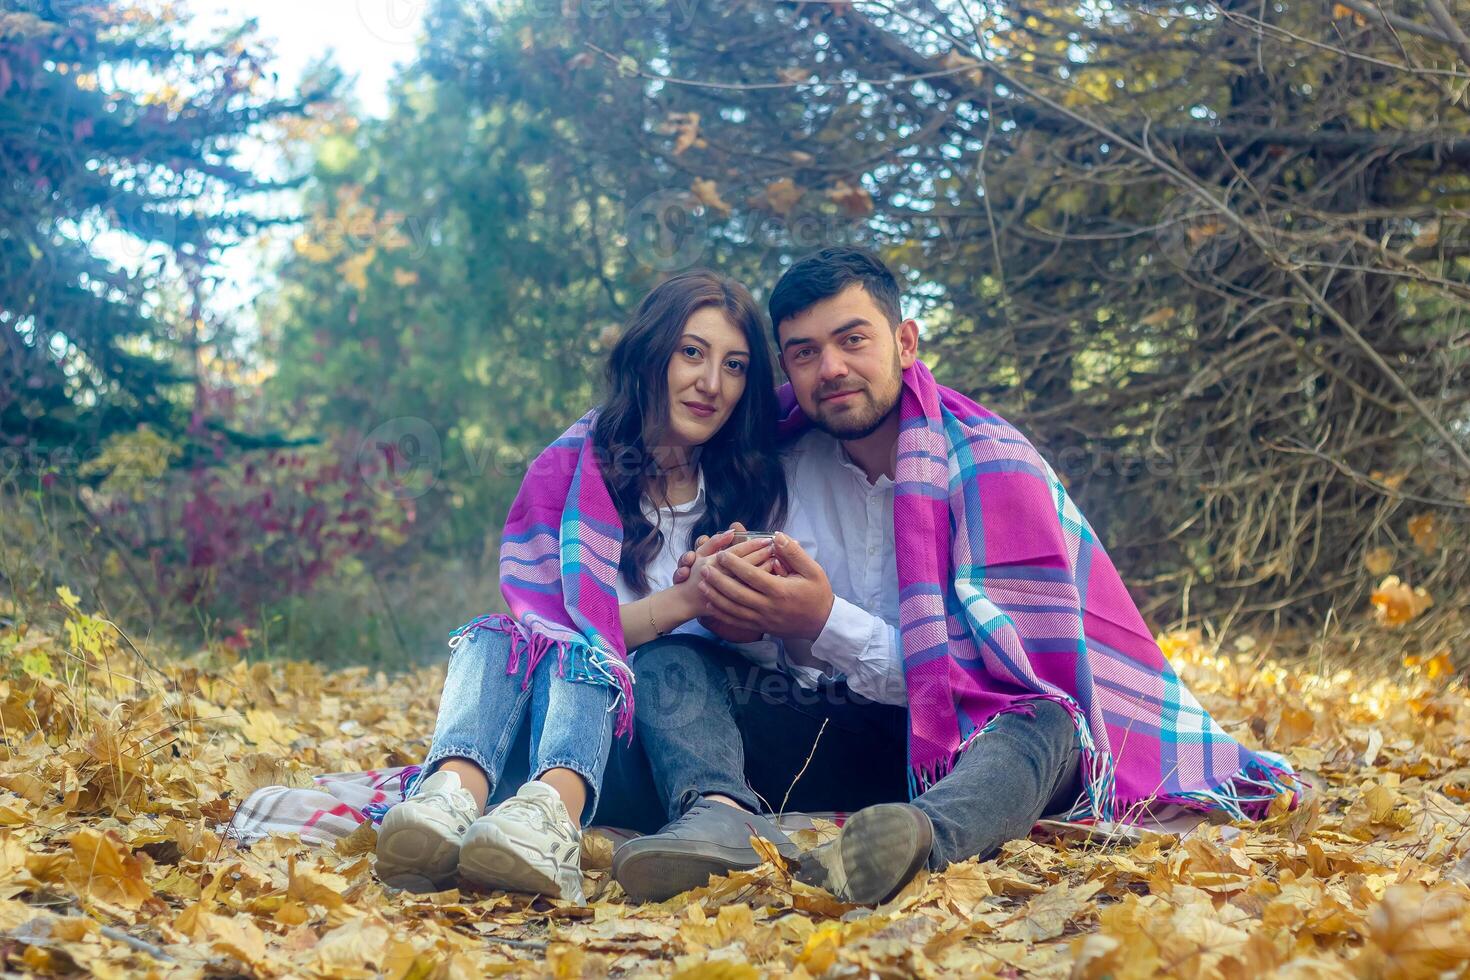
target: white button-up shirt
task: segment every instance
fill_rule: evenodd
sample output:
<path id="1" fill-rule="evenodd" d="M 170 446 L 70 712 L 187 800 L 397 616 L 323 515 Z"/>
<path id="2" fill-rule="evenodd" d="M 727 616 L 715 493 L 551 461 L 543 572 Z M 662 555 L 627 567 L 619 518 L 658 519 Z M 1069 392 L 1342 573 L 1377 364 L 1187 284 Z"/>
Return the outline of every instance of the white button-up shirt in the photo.
<path id="1" fill-rule="evenodd" d="M 822 676 L 845 678 L 849 689 L 875 702 L 901 705 L 906 703 L 899 624 L 899 599 L 893 519 L 895 484 L 884 474 L 870 484 L 863 470 L 852 462 L 837 439 L 815 428 L 796 441 L 782 456 L 790 503 L 785 530 L 824 569 L 835 597 L 826 625 L 816 641 L 768 639 L 738 647 L 750 659 L 770 669 L 785 669 L 807 687 L 815 686 Z M 823 662 L 828 670 L 802 665 L 793 660 Z"/>
<path id="2" fill-rule="evenodd" d="M 705 513 L 707 506 L 706 488 L 702 468 L 698 471 L 696 497 L 685 503 L 662 507 L 655 506 L 646 494 L 642 497 L 641 507 L 644 517 L 662 532 L 663 540 L 661 546 L 645 568 L 645 575 L 650 591 L 659 591 L 670 587 L 681 557 L 691 546 L 690 531 Z M 616 580 L 616 589 L 620 606 L 644 598 L 649 592 L 634 591 L 620 571 Z M 668 631 L 674 633 L 693 633 L 707 636 L 711 634 L 696 622 L 692 620 Z"/>

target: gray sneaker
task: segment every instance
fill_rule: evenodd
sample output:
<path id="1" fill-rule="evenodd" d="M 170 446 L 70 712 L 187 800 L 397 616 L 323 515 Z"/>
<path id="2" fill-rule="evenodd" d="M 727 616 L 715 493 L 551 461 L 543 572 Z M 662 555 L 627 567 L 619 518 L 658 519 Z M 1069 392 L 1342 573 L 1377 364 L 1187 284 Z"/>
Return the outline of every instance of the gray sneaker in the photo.
<path id="1" fill-rule="evenodd" d="M 634 901 L 663 901 L 688 890 L 706 885 L 710 875 L 723 875 L 735 870 L 748 870 L 759 866 L 762 860 L 748 842 L 753 835 L 770 841 L 781 855 L 795 863 L 801 852 L 768 818 L 718 802 L 702 799 L 658 833 L 629 840 L 615 850 L 612 875 Z"/>
<path id="2" fill-rule="evenodd" d="M 842 827 L 836 839 L 813 850 L 804 856 L 795 877 L 800 881 L 824 888 L 843 901 L 863 905 L 878 905 L 893 899 L 927 865 L 933 845 L 933 826 L 927 814 L 911 804 L 891 803 L 866 807 L 852 815 Z"/>

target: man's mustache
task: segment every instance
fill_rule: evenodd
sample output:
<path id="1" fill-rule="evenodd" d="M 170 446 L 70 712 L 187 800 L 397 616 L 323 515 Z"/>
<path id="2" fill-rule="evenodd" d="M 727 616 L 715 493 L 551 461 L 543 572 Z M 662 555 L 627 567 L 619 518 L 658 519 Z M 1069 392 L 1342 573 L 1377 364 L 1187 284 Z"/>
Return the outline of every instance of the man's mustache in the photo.
<path id="1" fill-rule="evenodd" d="M 815 393 L 816 400 L 822 400 L 832 396 L 852 392 L 857 392 L 866 391 L 867 385 L 862 385 L 850 387 L 845 387 L 840 384 L 831 384 L 833 385 L 820 386 Z"/>

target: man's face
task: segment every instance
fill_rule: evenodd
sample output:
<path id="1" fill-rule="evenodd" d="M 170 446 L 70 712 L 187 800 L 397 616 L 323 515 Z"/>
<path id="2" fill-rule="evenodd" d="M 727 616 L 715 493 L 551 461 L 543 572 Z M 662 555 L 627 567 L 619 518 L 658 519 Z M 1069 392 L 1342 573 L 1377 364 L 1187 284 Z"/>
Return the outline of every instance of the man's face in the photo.
<path id="1" fill-rule="evenodd" d="M 855 440 L 873 433 L 897 405 L 902 392 L 902 372 L 916 359 L 917 327 L 913 320 L 904 320 L 896 329 L 861 284 L 854 284 L 796 316 L 783 320 L 779 326 L 780 359 L 802 410 L 815 425 L 839 439 Z"/>

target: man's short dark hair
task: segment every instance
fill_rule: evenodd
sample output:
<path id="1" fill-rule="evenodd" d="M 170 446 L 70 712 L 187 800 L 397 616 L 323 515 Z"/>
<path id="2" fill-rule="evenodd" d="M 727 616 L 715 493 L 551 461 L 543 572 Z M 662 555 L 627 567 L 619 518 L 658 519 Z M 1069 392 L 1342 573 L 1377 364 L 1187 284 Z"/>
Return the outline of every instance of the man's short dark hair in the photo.
<path id="1" fill-rule="evenodd" d="M 902 320 L 900 309 L 901 295 L 894 275 L 876 255 L 858 248 L 834 245 L 800 259 L 781 276 L 770 297 L 768 306 L 773 330 L 779 347 L 779 327 L 784 320 L 799 315 L 818 303 L 835 295 L 854 284 L 861 284 L 895 329 Z"/>

